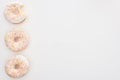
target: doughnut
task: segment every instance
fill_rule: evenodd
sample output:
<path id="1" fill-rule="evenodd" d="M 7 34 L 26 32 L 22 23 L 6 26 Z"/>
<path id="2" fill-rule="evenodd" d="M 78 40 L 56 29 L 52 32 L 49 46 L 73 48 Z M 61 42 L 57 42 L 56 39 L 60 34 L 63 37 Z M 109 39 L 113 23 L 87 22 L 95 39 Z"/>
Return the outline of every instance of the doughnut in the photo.
<path id="1" fill-rule="evenodd" d="M 9 22 L 17 24 L 23 22 L 26 18 L 26 16 L 23 10 L 23 4 L 18 2 L 13 2 L 15 3 L 11 3 L 6 6 L 4 13 L 6 18 Z"/>
<path id="2" fill-rule="evenodd" d="M 13 29 L 5 34 L 5 40 L 6 46 L 12 50 L 13 51 L 18 52 L 23 50 L 28 46 L 29 42 L 27 33 L 23 30 L 19 28 L 14 28 L 16 29 Z"/>
<path id="3" fill-rule="evenodd" d="M 7 62 L 5 66 L 5 70 L 8 75 L 9 76 L 13 78 L 19 78 L 23 76 L 28 72 L 29 68 L 29 62 L 26 57 L 25 57 L 22 55 L 16 55 L 12 57 L 7 61 Z"/>

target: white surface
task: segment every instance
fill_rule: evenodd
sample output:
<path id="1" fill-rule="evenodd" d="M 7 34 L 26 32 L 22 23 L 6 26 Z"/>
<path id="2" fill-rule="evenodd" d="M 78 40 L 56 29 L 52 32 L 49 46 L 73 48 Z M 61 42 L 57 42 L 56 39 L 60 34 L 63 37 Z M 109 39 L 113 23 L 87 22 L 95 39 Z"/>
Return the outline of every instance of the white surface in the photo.
<path id="1" fill-rule="evenodd" d="M 11 56 L 16 55 L 6 47 L 4 41 L 4 34 L 11 29 L 17 26 L 20 27 L 24 28 L 30 35 L 31 40 L 30 38 L 31 43 L 28 48 L 24 51 L 19 53 L 23 54 L 28 57 L 31 63 L 31 68 L 28 74 L 21 78 L 16 80 L 36 80 L 34 79 L 41 80 L 120 80 L 120 0 L 18 0 L 25 4 L 25 10 L 27 14 L 28 18 L 25 22 L 19 25 L 15 25 L 11 24 L 5 20 L 3 13 L 6 4 L 15 0 L 0 0 L 0 55 L 0 80 L 15 80 L 7 76 L 4 70 L 4 66 L 6 62 Z"/>

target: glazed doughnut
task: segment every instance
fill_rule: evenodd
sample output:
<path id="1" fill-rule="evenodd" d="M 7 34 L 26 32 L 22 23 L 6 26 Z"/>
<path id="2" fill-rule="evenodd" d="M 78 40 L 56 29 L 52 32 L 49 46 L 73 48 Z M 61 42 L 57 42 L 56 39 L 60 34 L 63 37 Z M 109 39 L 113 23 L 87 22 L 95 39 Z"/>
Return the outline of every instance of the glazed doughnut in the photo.
<path id="1" fill-rule="evenodd" d="M 14 29 L 6 33 L 5 38 L 6 47 L 7 45 L 9 49 L 10 47 L 11 50 L 16 52 L 24 50 L 28 45 L 29 42 L 27 33 L 21 29 L 17 28 Z"/>
<path id="2" fill-rule="evenodd" d="M 5 11 L 4 13 L 7 20 L 12 23 L 16 23 L 15 24 L 23 22 L 26 18 L 26 16 L 23 10 L 22 11 L 23 5 L 24 4 L 17 2 L 13 2 L 15 3 L 11 3 L 6 6 Z"/>
<path id="3" fill-rule="evenodd" d="M 16 55 L 12 57 L 8 60 L 8 61 L 5 66 L 5 70 L 8 75 L 13 78 L 19 78 L 23 76 L 28 72 L 29 68 L 29 62 L 26 57 L 25 57 L 21 55 Z"/>

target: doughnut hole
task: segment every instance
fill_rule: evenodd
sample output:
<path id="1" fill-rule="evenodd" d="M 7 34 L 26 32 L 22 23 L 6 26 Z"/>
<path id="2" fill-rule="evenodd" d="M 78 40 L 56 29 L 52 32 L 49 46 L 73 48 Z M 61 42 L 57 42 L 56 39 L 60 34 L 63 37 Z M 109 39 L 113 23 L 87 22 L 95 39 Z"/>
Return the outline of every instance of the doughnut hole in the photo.
<path id="1" fill-rule="evenodd" d="M 16 42 L 20 41 L 21 37 L 17 36 L 15 37 L 14 38 L 15 43 Z"/>
<path id="2" fill-rule="evenodd" d="M 19 64 L 15 64 L 14 68 L 17 69 L 21 68 L 20 67 L 20 65 Z"/>

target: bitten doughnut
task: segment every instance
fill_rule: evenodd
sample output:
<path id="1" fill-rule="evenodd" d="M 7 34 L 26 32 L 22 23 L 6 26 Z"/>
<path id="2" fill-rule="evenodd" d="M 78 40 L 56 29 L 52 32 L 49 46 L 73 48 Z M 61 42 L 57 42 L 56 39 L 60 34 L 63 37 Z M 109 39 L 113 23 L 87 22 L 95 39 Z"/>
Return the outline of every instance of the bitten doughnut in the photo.
<path id="1" fill-rule="evenodd" d="M 28 45 L 29 42 L 27 33 L 23 30 L 18 28 L 16 28 L 6 33 L 5 38 L 6 47 L 7 45 L 9 49 L 10 47 L 11 50 L 16 52 L 24 50 Z"/>
<path id="2" fill-rule="evenodd" d="M 5 70 L 8 75 L 13 78 L 19 78 L 23 76 L 28 72 L 29 68 L 29 62 L 26 57 L 25 57 L 21 55 L 16 55 L 12 57 L 8 60 L 8 61 L 5 66 Z"/>
<path id="3" fill-rule="evenodd" d="M 15 24 L 23 22 L 26 18 L 26 16 L 22 8 L 23 8 L 23 4 L 18 2 L 13 2 L 15 3 L 11 3 L 6 6 L 4 13 L 7 20 L 12 23 L 16 23 Z"/>

